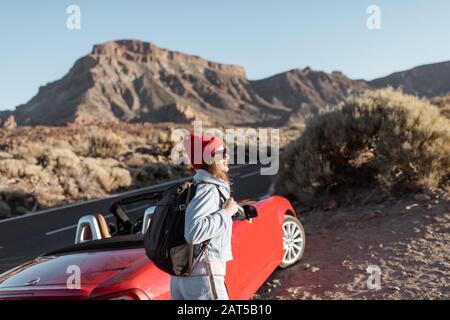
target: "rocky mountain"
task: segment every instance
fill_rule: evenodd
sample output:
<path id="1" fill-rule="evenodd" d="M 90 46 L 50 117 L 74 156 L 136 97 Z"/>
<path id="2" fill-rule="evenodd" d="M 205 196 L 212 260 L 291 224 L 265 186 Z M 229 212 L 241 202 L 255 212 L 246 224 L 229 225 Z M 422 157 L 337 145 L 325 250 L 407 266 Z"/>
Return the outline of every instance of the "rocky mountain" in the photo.
<path id="1" fill-rule="evenodd" d="M 13 112 L 9 110 L 5 110 L 7 111 L 0 111 L 0 128 L 5 128 L 7 124 L 8 120 L 9 118 L 10 120 L 12 116 L 13 118 Z"/>
<path id="2" fill-rule="evenodd" d="M 360 92 L 368 88 L 365 82 L 361 80 L 352 80 L 346 77 L 343 73 L 336 71 L 329 73 L 318 71 L 313 71 L 308 67 L 304 69 L 297 69 L 275 75 L 265 79 L 251 82 L 253 90 L 261 97 L 265 100 L 273 104 L 288 107 L 289 113 L 283 124 L 301 121 L 310 116 L 318 113 L 319 109 L 327 105 L 334 105 L 350 94 Z"/>
<path id="3" fill-rule="evenodd" d="M 366 86 L 364 82 L 351 80 L 338 72 L 329 74 L 308 69 L 293 70 L 258 81 L 249 81 L 243 68 L 204 60 L 199 57 L 159 48 L 155 44 L 133 40 L 119 40 L 94 46 L 92 52 L 78 60 L 67 74 L 61 79 L 41 87 L 36 95 L 27 103 L 16 108 L 14 112 L 15 119 L 19 125 L 60 125 L 75 121 L 84 122 L 96 119 L 132 122 L 157 122 L 168 121 L 184 123 L 197 119 L 210 123 L 243 125 L 252 124 L 285 125 L 294 115 L 299 114 L 304 117 L 317 112 L 318 108 L 335 102 L 350 92 L 361 90 Z"/>
<path id="4" fill-rule="evenodd" d="M 281 126 L 303 121 L 327 105 L 333 105 L 348 95 L 367 89 L 388 86 L 401 87 L 406 92 L 428 97 L 450 92 L 450 62 L 419 67 L 368 82 L 350 79 L 338 71 L 327 73 L 308 68 L 291 70 L 265 79 L 254 81 L 247 79 L 244 68 L 238 66 L 222 64 L 205 60 L 200 57 L 160 48 L 151 43 L 134 40 L 118 40 L 94 46 L 91 53 L 79 59 L 63 78 L 39 88 L 38 93 L 27 103 L 17 107 L 15 111 L 0 112 L 0 120 L 4 122 L 12 113 L 18 125 L 63 125 L 70 122 L 88 122 L 96 120 L 135 122 L 169 122 L 188 123 L 197 119 L 207 124 L 260 125 Z"/>
<path id="5" fill-rule="evenodd" d="M 450 61 L 445 62 L 430 64 L 419 66 L 409 70 L 394 73 L 388 76 L 370 81 L 368 84 L 373 87 L 378 88 L 389 86 L 396 88 L 401 88 L 406 93 L 420 96 L 430 98 L 437 96 L 444 95 L 450 92 Z"/>

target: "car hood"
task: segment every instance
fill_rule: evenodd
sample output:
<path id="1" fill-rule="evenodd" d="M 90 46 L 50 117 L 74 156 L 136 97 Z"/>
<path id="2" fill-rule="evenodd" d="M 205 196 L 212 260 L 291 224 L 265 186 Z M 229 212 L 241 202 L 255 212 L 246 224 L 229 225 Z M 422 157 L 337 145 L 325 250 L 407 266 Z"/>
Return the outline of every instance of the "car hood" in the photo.
<path id="1" fill-rule="evenodd" d="M 48 286 L 55 286 L 59 288 L 76 285 L 78 278 L 81 287 L 88 288 L 92 288 L 108 279 L 126 268 L 135 261 L 146 255 L 144 249 L 140 248 L 138 249 L 117 250 L 111 251 L 74 253 L 56 256 L 47 256 L 39 257 L 18 267 L 4 273 L 0 275 L 0 290 L 23 287 L 29 289 L 35 287 Z"/>

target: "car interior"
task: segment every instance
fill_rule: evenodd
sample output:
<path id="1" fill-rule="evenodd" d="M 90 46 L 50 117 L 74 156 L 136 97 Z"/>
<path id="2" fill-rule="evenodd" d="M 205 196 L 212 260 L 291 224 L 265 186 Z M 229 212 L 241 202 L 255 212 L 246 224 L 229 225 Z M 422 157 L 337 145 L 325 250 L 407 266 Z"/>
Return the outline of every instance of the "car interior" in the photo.
<path id="1" fill-rule="evenodd" d="M 117 201 L 112 204 L 109 210 L 114 218 L 115 223 L 108 223 L 104 215 L 98 213 L 84 216 L 79 219 L 77 226 L 74 245 L 43 254 L 42 256 L 49 256 L 84 251 L 107 250 L 112 250 L 124 248 L 143 248 L 143 235 L 148 227 L 153 213 L 155 209 L 154 205 L 162 192 L 155 193 L 128 197 Z"/>
<path id="2" fill-rule="evenodd" d="M 124 248 L 139 247 L 143 247 L 143 237 L 150 223 L 151 218 L 156 208 L 155 204 L 163 191 L 154 193 L 134 196 L 121 199 L 113 203 L 109 210 L 116 222 L 108 224 L 104 215 L 98 213 L 84 216 L 79 219 L 77 226 L 74 245 L 44 254 L 46 256 L 73 252 L 93 250 L 103 250 Z M 254 202 L 247 200 L 242 202 L 238 212 L 233 218 L 233 220 L 247 220 L 251 223 L 257 215 L 257 209 L 253 206 Z"/>

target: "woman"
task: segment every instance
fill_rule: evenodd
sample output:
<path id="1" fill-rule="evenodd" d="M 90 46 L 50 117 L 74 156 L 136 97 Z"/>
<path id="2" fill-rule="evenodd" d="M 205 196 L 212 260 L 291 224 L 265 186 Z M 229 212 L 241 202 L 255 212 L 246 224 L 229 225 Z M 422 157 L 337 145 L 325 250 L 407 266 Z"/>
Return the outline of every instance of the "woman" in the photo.
<path id="1" fill-rule="evenodd" d="M 228 177 L 228 161 L 229 157 L 225 149 L 223 141 L 215 137 L 209 136 L 200 136 L 195 133 L 185 137 L 184 144 L 191 163 L 196 170 L 194 181 L 197 185 L 196 194 L 187 206 L 185 213 L 185 238 L 188 243 L 200 244 L 207 240 L 211 239 L 206 249 L 190 275 L 186 277 L 171 276 L 170 291 L 173 300 L 203 300 L 218 299 L 225 300 L 229 298 L 225 284 L 226 262 L 232 259 L 231 245 L 232 223 L 232 217 L 238 210 L 236 202 L 230 196 L 230 185 Z M 209 157 L 211 161 L 206 161 Z"/>

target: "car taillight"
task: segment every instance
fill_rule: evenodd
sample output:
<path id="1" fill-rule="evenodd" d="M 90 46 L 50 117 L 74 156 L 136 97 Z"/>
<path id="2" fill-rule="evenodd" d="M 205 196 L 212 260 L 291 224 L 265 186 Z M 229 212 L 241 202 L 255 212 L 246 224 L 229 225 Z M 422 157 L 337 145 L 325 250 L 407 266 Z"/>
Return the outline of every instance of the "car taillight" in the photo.
<path id="1" fill-rule="evenodd" d="M 149 300 L 149 298 L 142 290 L 138 289 L 131 289 L 129 290 L 112 293 L 99 295 L 91 296 L 91 299 L 100 300 Z"/>

